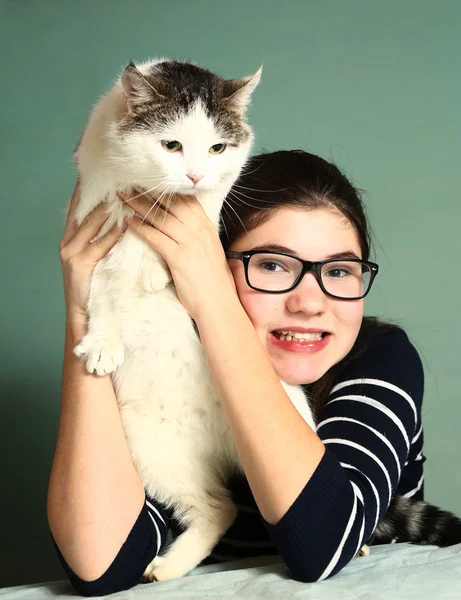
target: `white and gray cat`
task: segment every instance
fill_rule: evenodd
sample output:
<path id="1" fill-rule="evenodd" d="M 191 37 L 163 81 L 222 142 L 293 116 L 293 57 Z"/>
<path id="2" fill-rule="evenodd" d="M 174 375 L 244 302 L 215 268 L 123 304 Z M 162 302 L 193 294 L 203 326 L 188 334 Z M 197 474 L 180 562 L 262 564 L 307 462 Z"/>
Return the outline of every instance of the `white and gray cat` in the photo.
<path id="1" fill-rule="evenodd" d="M 88 302 L 88 333 L 73 352 L 86 362 L 87 370 L 99 375 L 112 374 L 123 425 L 135 466 L 149 495 L 174 509 L 175 517 L 188 528 L 174 542 L 163 556 L 156 557 L 146 570 L 144 580 L 164 580 L 185 575 L 204 559 L 233 522 L 237 512 L 225 487 L 230 474 L 243 472 L 216 388 L 211 378 L 203 350 L 192 321 L 178 299 L 165 261 L 129 229 L 103 261 L 99 262 L 92 277 Z M 134 212 L 117 197 L 117 192 L 138 188 L 157 191 L 164 195 L 176 192 L 196 195 L 208 217 L 218 227 L 219 214 L 227 193 L 248 158 L 253 135 L 246 121 L 246 110 L 261 73 L 238 80 L 225 80 L 194 64 L 157 58 L 136 66 L 130 63 L 112 88 L 95 106 L 75 153 L 81 184 L 81 197 L 76 213 L 78 223 L 104 199 L 108 200 L 110 217 L 99 235 Z M 315 429 L 309 405 L 300 387 L 281 383 L 305 420 Z"/>

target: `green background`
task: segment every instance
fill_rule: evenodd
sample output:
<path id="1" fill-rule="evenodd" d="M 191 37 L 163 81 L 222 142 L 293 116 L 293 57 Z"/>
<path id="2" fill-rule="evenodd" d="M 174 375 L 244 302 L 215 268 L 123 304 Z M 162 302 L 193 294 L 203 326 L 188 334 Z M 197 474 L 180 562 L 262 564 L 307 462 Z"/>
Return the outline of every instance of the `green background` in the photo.
<path id="1" fill-rule="evenodd" d="M 63 341 L 64 311 L 58 245 L 63 229 L 65 209 L 76 177 L 71 154 L 93 103 L 130 59 L 140 61 L 153 55 L 194 60 L 228 78 L 251 74 L 264 63 L 262 83 L 255 93 L 251 117 L 257 136 L 254 151 L 301 147 L 335 161 L 366 194 L 365 198 L 374 227 L 381 270 L 366 311 L 402 323 L 423 356 L 427 379 L 425 409 L 426 499 L 461 514 L 460 439 L 461 407 L 460 242 L 460 112 L 461 2 L 454 1 L 264 0 L 194 1 L 2 0 L 0 6 L 1 93 L 0 98 L 1 181 L 0 378 L 1 535 L 0 586 L 64 578 L 46 527 L 46 490 L 58 425 Z"/>

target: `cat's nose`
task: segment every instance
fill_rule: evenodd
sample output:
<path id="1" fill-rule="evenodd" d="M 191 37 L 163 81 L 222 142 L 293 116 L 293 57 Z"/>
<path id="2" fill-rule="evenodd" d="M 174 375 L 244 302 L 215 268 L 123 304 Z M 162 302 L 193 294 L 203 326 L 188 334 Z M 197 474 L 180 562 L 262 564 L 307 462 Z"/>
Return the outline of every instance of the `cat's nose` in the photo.
<path id="1" fill-rule="evenodd" d="M 194 184 L 197 184 L 203 177 L 203 175 L 199 175 L 194 173 L 188 173 L 187 176 Z"/>

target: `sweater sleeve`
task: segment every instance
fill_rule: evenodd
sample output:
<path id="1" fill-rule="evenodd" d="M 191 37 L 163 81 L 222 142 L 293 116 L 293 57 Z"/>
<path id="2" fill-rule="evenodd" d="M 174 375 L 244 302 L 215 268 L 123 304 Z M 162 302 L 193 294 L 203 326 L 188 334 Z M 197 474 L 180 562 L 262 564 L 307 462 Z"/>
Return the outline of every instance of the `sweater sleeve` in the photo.
<path id="1" fill-rule="evenodd" d="M 280 554 L 296 579 L 307 582 L 323 580 L 339 572 L 356 554 L 367 541 L 382 518 L 395 492 L 420 420 L 424 381 L 422 365 L 417 352 L 402 330 L 398 329 L 378 337 L 373 345 L 342 372 L 339 382 L 332 390 L 317 424 L 317 433 L 327 449 L 314 473 L 296 500 L 276 525 L 264 523 Z"/>
<path id="2" fill-rule="evenodd" d="M 153 560 L 165 543 L 170 523 L 170 515 L 161 504 L 146 496 L 145 502 L 137 519 L 127 538 L 109 567 L 98 579 L 91 581 L 84 580 L 74 573 L 63 557 L 52 537 L 60 561 L 68 578 L 77 592 L 84 596 L 100 596 L 128 589 L 137 585 L 148 564 Z"/>

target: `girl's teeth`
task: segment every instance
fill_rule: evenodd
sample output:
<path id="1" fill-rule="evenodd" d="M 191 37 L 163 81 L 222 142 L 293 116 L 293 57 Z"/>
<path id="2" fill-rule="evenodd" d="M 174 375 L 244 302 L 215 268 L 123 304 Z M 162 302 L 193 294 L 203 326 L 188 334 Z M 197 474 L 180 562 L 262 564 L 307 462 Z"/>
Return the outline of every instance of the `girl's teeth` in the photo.
<path id="1" fill-rule="evenodd" d="M 282 331 L 278 332 L 273 332 L 279 340 L 286 341 L 291 341 L 294 339 L 300 341 L 320 341 L 322 338 L 322 333 L 303 333 L 287 331 Z"/>

